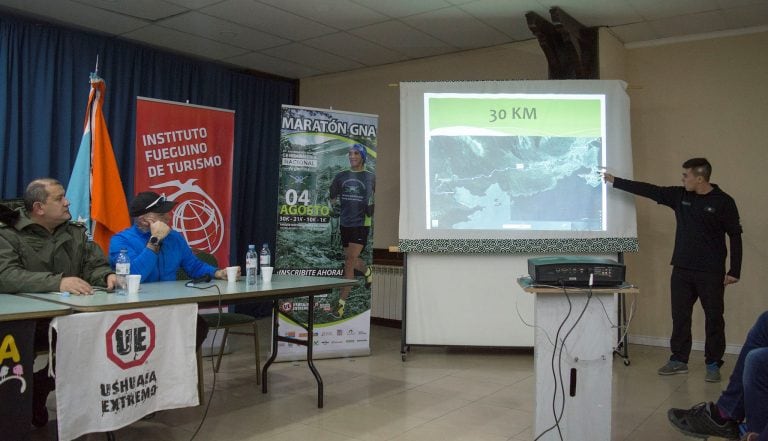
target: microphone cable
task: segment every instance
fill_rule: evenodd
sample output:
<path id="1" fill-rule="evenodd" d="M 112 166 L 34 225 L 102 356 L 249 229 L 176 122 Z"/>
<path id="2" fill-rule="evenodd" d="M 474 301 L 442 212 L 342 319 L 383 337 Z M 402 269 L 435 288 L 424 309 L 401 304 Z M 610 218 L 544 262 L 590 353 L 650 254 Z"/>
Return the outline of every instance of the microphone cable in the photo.
<path id="1" fill-rule="evenodd" d="M 222 312 L 222 294 L 218 285 L 214 283 L 206 286 L 196 286 L 195 283 L 211 283 L 211 275 L 206 276 L 191 280 L 185 283 L 186 287 L 203 290 L 215 288 L 218 294 L 217 307 L 217 322 L 210 345 L 210 353 L 214 354 L 214 344 L 221 324 Z M 196 438 L 206 420 L 212 401 L 216 386 L 217 378 L 217 374 L 215 368 L 215 361 L 213 355 L 210 357 L 211 363 L 211 370 L 213 373 L 212 387 L 207 401 L 203 415 L 199 423 L 189 440 L 192 441 Z M 222 341 L 222 345 L 226 343 Z M 201 351 L 203 349 L 201 344 Z"/>
<path id="2" fill-rule="evenodd" d="M 566 341 L 576 327 L 582 319 L 594 294 L 590 285 L 585 304 L 578 316 L 561 341 L 559 337 L 563 327 L 567 321 L 571 314 L 573 305 L 567 288 L 563 283 L 560 287 L 568 302 L 568 312 L 560 324 L 555 337 L 555 345 L 553 345 L 553 351 L 551 363 L 554 385 L 552 405 L 554 424 L 547 428 L 533 440 L 536 441 L 552 430 L 557 429 L 560 440 L 564 440 L 560 424 L 564 414 L 565 404 L 566 397 L 562 372 L 562 365 L 563 351 L 566 346 Z M 556 404 L 558 385 L 562 398 L 559 413 L 557 412 Z M 555 372 L 555 359 L 557 353 L 557 372 Z"/>
<path id="3" fill-rule="evenodd" d="M 629 315 L 623 325 L 618 324 L 614 324 L 609 315 L 606 307 L 598 295 L 596 298 L 601 304 L 606 317 L 612 328 L 617 329 L 621 329 L 621 333 L 615 346 L 614 347 L 614 351 L 618 350 L 619 347 L 624 344 L 624 340 L 627 335 L 637 307 L 636 303 L 637 301 L 637 295 L 632 293 L 632 301 L 629 308 Z M 633 287 L 631 284 L 625 287 Z M 620 294 L 625 296 L 627 294 Z"/>
<path id="4" fill-rule="evenodd" d="M 566 289 L 564 283 L 560 286 L 568 301 L 568 312 L 558 327 L 554 341 L 553 352 L 550 364 L 551 370 L 553 377 L 553 392 L 552 407 L 553 417 L 555 422 L 536 437 L 533 441 L 537 441 L 543 436 L 554 429 L 557 429 L 560 440 L 563 441 L 563 437 L 561 429 L 559 425 L 559 420 L 557 416 L 556 402 L 558 393 L 558 383 L 562 393 L 564 401 L 565 397 L 564 385 L 562 383 L 562 372 L 558 374 L 555 370 L 555 362 L 558 351 L 559 338 L 563 327 L 570 316 L 572 309 L 572 303 Z M 560 353 L 562 357 L 562 346 L 560 346 Z"/>
<path id="5" fill-rule="evenodd" d="M 556 417 L 556 421 L 559 429 L 559 424 L 563 417 L 565 405 L 565 395 L 562 376 L 562 351 L 565 346 L 565 343 L 568 338 L 577 325 L 579 324 L 585 313 L 593 296 L 592 290 L 590 284 L 590 288 L 588 292 L 587 299 L 584 306 L 576 320 L 566 334 L 561 343 L 559 361 L 559 366 L 561 386 L 563 387 L 563 399 L 561 403 L 560 415 Z"/>

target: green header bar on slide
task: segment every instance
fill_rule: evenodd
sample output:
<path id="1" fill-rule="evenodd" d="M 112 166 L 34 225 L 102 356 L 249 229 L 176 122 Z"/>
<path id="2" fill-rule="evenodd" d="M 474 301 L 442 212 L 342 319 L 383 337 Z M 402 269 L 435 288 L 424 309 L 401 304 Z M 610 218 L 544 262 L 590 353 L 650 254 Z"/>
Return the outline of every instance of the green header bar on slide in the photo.
<path id="1" fill-rule="evenodd" d="M 582 137 L 602 137 L 604 120 L 603 110 L 604 97 L 599 95 L 564 98 L 564 96 L 511 98 L 499 97 L 494 98 L 476 97 L 445 97 L 427 96 L 429 125 L 428 130 L 429 135 L 500 135 Z"/>

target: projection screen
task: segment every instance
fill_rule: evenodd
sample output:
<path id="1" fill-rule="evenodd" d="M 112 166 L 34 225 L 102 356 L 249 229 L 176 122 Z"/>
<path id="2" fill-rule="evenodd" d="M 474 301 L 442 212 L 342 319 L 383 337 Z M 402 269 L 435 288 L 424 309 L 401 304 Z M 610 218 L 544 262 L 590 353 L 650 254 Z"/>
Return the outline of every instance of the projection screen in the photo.
<path id="1" fill-rule="evenodd" d="M 637 241 L 634 205 L 631 199 L 606 190 L 599 172 L 605 168 L 617 175 L 630 178 L 632 171 L 628 99 L 621 81 L 568 80 L 564 81 L 489 81 L 401 83 L 401 188 L 399 231 L 400 246 L 403 251 L 430 252 L 535 253 L 567 250 L 571 252 L 608 252 L 637 250 Z"/>
<path id="2" fill-rule="evenodd" d="M 401 114 L 399 247 L 407 256 L 406 312 L 403 325 L 406 345 L 533 346 L 533 296 L 523 292 L 514 279 L 527 273 L 527 258 L 544 255 L 584 254 L 615 258 L 618 252 L 637 251 L 637 231 L 633 195 L 608 189 L 599 176 L 603 168 L 618 176 L 632 178 L 629 102 L 623 81 L 566 80 L 562 81 L 506 81 L 408 82 L 400 84 Z"/>

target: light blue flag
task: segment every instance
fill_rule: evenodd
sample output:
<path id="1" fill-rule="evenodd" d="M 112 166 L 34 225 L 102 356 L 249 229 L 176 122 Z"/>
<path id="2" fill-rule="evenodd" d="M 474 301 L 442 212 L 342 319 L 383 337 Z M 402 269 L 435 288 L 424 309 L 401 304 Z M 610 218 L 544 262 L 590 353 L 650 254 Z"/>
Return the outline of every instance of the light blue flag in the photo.
<path id="1" fill-rule="evenodd" d="M 79 149 L 66 192 L 67 199 L 70 201 L 70 210 L 73 220 L 85 223 L 88 228 L 89 234 L 91 233 L 90 210 L 90 191 L 91 169 L 91 155 L 92 135 L 89 115 L 90 115 L 91 100 L 89 98 L 89 104 L 86 117 L 87 122 Z"/>

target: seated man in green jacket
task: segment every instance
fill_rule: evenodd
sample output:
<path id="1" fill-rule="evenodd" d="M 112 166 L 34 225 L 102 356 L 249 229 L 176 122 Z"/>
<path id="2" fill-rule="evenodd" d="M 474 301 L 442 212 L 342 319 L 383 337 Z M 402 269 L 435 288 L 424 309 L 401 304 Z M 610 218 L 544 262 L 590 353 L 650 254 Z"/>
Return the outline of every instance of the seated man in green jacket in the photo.
<path id="1" fill-rule="evenodd" d="M 74 295 L 91 295 L 96 285 L 111 290 L 115 284 L 116 277 L 102 251 L 96 244 L 88 240 L 85 225 L 70 222 L 69 202 L 65 196 L 65 190 L 58 181 L 48 178 L 33 180 L 27 187 L 24 196 L 24 208 L 12 210 L 0 205 L 0 293 L 67 291 Z M 46 368 L 34 374 L 33 405 L 33 425 L 40 427 L 47 423 L 48 415 L 46 404 L 47 397 L 55 384 L 52 378 L 48 378 Z M 42 320 L 37 322 L 35 348 L 48 349 L 47 334 L 49 320 Z"/>

